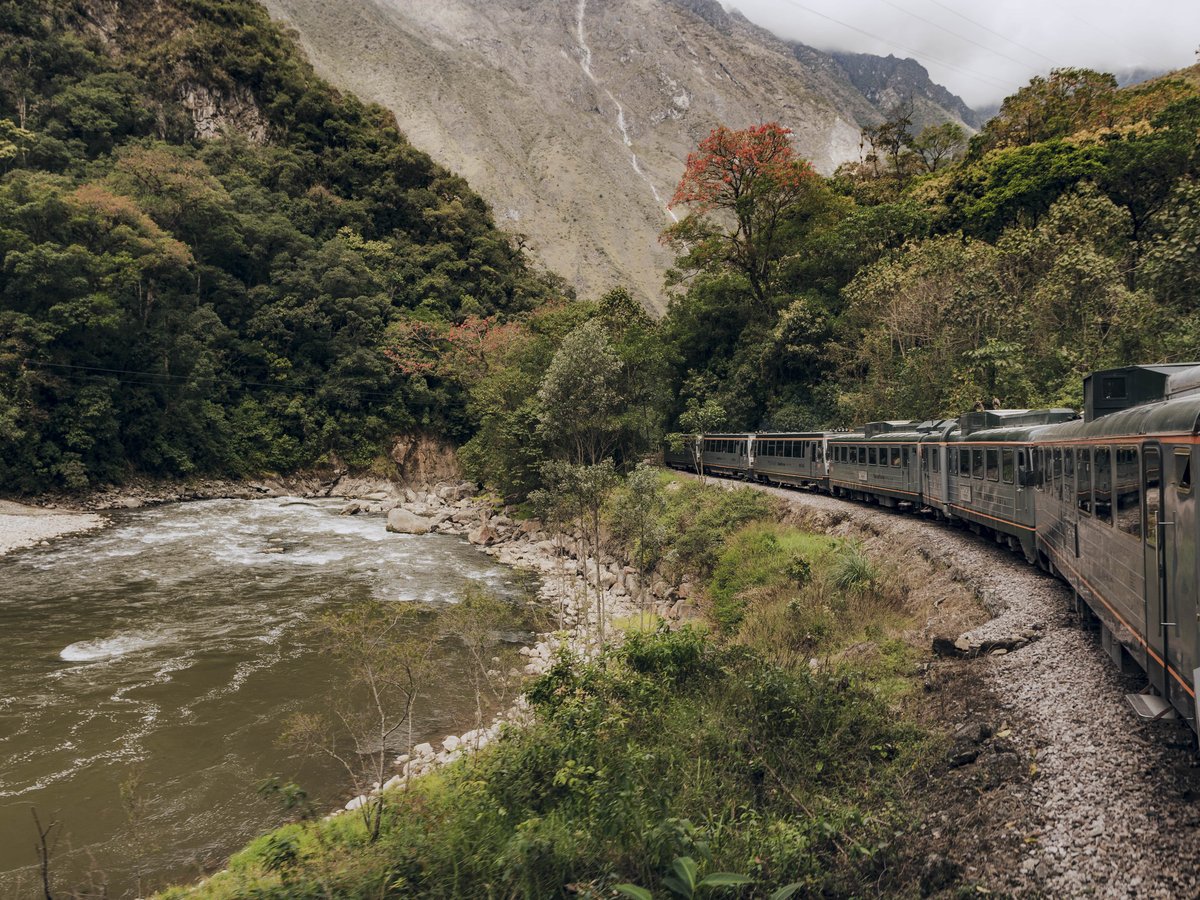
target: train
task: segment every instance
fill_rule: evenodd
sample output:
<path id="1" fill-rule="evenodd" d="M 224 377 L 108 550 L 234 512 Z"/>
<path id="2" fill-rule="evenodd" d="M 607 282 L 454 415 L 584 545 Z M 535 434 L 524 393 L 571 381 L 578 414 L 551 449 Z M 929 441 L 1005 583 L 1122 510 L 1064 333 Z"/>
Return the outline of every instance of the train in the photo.
<path id="1" fill-rule="evenodd" d="M 680 469 L 821 493 L 955 522 L 1010 548 L 1031 563 L 1067 582 L 1079 614 L 1098 624 L 1103 648 L 1126 673 L 1145 673 L 1146 689 L 1126 696 L 1141 719 L 1183 719 L 1195 735 L 1200 717 L 1196 691 L 1200 678 L 1200 533 L 1194 477 L 1200 470 L 1200 363 L 1129 366 L 1093 372 L 1084 379 L 1084 409 L 976 409 L 953 419 L 876 421 L 848 431 L 724 433 L 699 435 L 665 453 L 665 464 Z"/>

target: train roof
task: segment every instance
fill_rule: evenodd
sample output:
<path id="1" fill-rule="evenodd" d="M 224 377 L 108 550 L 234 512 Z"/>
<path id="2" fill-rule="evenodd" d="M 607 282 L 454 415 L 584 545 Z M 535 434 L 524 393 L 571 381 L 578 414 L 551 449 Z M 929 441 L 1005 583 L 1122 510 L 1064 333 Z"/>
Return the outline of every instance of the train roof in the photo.
<path id="1" fill-rule="evenodd" d="M 1134 406 L 1104 415 L 1089 421 L 1080 420 L 1036 429 L 1036 440 L 1065 440 L 1081 438 L 1138 437 L 1157 434 L 1176 435 L 1193 435 L 1200 429 L 1200 393 L 1187 393 L 1176 398 Z"/>

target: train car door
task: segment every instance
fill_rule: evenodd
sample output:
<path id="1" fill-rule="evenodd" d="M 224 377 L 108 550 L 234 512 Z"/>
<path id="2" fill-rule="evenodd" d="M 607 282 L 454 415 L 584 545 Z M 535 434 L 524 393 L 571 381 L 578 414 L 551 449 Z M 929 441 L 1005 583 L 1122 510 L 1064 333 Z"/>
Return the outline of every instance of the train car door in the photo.
<path id="1" fill-rule="evenodd" d="M 1164 500 L 1170 496 L 1171 490 L 1164 490 L 1161 445 L 1148 443 L 1143 446 L 1143 464 L 1142 469 L 1144 514 L 1143 527 L 1146 638 L 1154 655 L 1163 661 L 1168 659 L 1169 628 L 1163 624 L 1169 622 L 1169 599 L 1167 595 L 1168 548 L 1173 539 L 1174 525 Z M 1166 697 L 1169 693 L 1165 666 L 1152 658 L 1148 667 L 1148 675 L 1153 686 Z"/>
<path id="2" fill-rule="evenodd" d="M 1189 715 L 1193 714 L 1191 698 L 1185 697 L 1184 679 L 1192 679 L 1196 652 L 1196 628 L 1197 566 L 1195 538 L 1197 531 L 1197 514 L 1194 484 L 1194 444 L 1163 449 L 1162 506 L 1163 527 L 1160 533 L 1161 553 L 1164 574 L 1161 584 L 1161 594 L 1163 658 L 1179 677 L 1177 682 L 1170 674 L 1166 681 L 1177 708 Z"/>

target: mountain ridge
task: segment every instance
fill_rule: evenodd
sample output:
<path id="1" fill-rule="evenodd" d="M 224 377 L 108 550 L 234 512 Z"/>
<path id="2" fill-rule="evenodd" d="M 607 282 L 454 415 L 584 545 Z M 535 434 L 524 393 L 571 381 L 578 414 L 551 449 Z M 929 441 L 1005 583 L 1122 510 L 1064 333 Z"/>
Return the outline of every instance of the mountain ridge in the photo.
<path id="1" fill-rule="evenodd" d="M 738 127 L 776 119 L 793 130 L 798 151 L 826 174 L 859 154 L 861 128 L 884 117 L 829 57 L 799 58 L 789 44 L 712 0 L 620 0 L 559 4 L 526 0 L 405 0 L 352 0 L 332 6 L 316 0 L 263 0 L 272 15 L 290 25 L 318 71 L 334 83 L 393 111 L 409 140 L 463 176 L 489 200 L 506 229 L 521 233 L 537 259 L 587 297 L 623 283 L 652 311 L 666 308 L 661 281 L 672 260 L 657 238 L 674 217 L 666 207 L 690 150 L 718 123 Z"/>

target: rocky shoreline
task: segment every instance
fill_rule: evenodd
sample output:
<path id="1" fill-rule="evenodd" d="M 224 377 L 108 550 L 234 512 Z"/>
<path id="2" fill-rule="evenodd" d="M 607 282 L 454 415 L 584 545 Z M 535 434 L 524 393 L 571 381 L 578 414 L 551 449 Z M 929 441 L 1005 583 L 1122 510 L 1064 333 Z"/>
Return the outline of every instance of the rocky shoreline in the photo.
<path id="1" fill-rule="evenodd" d="M 58 537 L 90 531 L 104 526 L 107 522 L 102 516 L 71 510 L 30 506 L 8 501 L 0 501 L 0 558 L 11 551 L 44 544 Z"/>
<path id="2" fill-rule="evenodd" d="M 473 486 L 466 483 L 445 483 L 424 491 L 402 488 L 366 492 L 350 499 L 341 512 L 346 515 L 386 513 L 388 531 L 415 534 L 437 533 L 463 536 L 505 565 L 537 573 L 540 577 L 539 599 L 556 614 L 557 630 L 538 634 L 533 642 L 519 651 L 527 663 L 509 675 L 534 677 L 546 671 L 562 648 L 584 657 L 598 653 L 604 639 L 612 639 L 615 624 L 638 617 L 674 621 L 687 614 L 687 588 L 674 588 L 659 578 L 642 585 L 636 570 L 602 552 L 599 560 L 581 554 L 578 534 L 553 533 L 535 519 L 515 521 L 488 498 L 475 495 Z M 457 735 L 448 735 L 436 746 L 426 741 L 394 760 L 396 773 L 382 784 L 376 784 L 373 793 L 405 788 L 409 780 L 451 763 L 493 741 L 505 726 L 519 726 L 528 712 L 522 696 L 517 701 L 497 715 L 489 725 Z M 369 801 L 371 795 L 358 795 L 330 815 L 356 810 Z"/>

